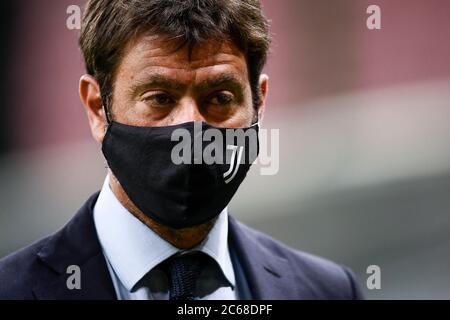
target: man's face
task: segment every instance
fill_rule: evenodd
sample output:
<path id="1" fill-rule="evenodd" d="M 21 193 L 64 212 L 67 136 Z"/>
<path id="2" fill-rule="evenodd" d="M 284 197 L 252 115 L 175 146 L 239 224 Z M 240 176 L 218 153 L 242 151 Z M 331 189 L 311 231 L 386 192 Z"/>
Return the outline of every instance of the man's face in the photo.
<path id="1" fill-rule="evenodd" d="M 245 56 L 236 46 L 229 42 L 205 41 L 194 46 L 191 52 L 185 47 L 175 50 L 177 43 L 169 42 L 166 37 L 156 36 L 140 36 L 129 43 L 125 49 L 120 65 L 116 71 L 112 102 L 109 108 L 112 113 L 112 120 L 125 124 L 137 126 L 165 126 L 194 121 L 204 121 L 214 126 L 234 128 L 250 126 L 254 120 L 262 118 L 268 83 L 267 75 L 261 75 L 259 82 L 261 93 L 261 100 L 256 111 L 253 104 Z M 131 212 L 165 239 L 180 248 L 189 248 L 201 241 L 211 228 L 212 222 L 193 228 L 189 228 L 175 231 L 151 220 L 132 203 L 112 173 L 110 186 L 119 200 Z M 83 75 L 80 80 L 80 97 L 86 109 L 92 133 L 97 142 L 102 143 L 105 134 L 106 122 L 99 86 L 95 78 L 89 75 Z"/>
<path id="2" fill-rule="evenodd" d="M 246 61 L 242 52 L 230 42 L 218 42 L 211 40 L 193 46 L 190 58 L 187 46 L 174 51 L 175 44 L 160 36 L 141 36 L 130 42 L 125 51 L 120 65 L 116 73 L 112 104 L 112 112 L 114 121 L 137 126 L 163 126 L 177 124 L 192 121 L 204 121 L 219 127 L 243 127 L 250 126 L 256 117 L 257 110 L 253 106 Z"/>

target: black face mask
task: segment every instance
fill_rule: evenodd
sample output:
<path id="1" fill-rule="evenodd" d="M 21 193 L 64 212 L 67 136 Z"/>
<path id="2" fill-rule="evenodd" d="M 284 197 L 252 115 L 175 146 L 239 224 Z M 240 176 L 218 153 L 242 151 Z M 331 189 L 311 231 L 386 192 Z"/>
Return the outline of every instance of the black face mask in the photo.
<path id="1" fill-rule="evenodd" d="M 237 129 L 213 127 L 203 122 L 190 122 L 177 125 L 161 127 L 137 127 L 110 121 L 103 141 L 102 150 L 109 167 L 132 202 L 146 215 L 157 222 L 174 229 L 185 228 L 203 224 L 218 216 L 231 200 L 259 152 L 258 125 Z"/>

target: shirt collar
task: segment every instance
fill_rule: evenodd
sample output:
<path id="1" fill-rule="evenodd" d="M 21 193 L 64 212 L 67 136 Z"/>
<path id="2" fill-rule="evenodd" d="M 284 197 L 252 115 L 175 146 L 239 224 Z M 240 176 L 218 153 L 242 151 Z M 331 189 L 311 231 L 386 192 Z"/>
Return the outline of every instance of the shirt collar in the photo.
<path id="1" fill-rule="evenodd" d="M 109 174 L 106 178 L 94 208 L 94 220 L 99 240 L 106 258 L 127 290 L 131 291 L 138 281 L 151 270 L 160 263 L 174 254 L 182 251 L 163 239 L 129 212 L 119 201 L 109 187 Z M 215 224 L 207 236 L 200 244 L 188 251 L 201 251 L 209 255 L 217 262 L 226 278 L 234 289 L 235 283 L 235 277 L 228 247 L 228 218 L 227 207 L 220 214 Z"/>

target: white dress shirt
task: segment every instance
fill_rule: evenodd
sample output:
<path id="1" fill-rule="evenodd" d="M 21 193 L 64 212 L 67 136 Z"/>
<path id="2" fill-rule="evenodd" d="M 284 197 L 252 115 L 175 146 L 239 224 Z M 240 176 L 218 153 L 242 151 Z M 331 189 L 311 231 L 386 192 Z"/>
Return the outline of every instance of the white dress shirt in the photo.
<path id="1" fill-rule="evenodd" d="M 175 247 L 163 239 L 129 212 L 119 201 L 109 187 L 109 176 L 107 176 L 94 208 L 94 220 L 97 233 L 109 270 L 117 296 L 118 300 L 154 299 L 163 300 L 169 297 L 167 276 L 156 266 L 171 256 L 179 252 L 200 251 L 213 258 L 215 262 L 201 275 L 198 281 L 200 285 L 210 289 L 198 298 L 206 300 L 223 299 L 227 300 L 238 299 L 234 270 L 228 246 L 228 213 L 226 208 L 222 211 L 213 227 L 205 239 L 197 246 L 189 250 L 182 250 Z"/>

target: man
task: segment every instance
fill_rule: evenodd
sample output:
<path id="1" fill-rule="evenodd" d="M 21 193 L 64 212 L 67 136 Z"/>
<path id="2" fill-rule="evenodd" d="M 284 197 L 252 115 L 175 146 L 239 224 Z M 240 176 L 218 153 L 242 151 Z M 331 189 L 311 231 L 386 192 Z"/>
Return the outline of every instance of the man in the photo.
<path id="1" fill-rule="evenodd" d="M 93 195 L 66 226 L 57 233 L 11 255 L 0 261 L 0 298 L 17 299 L 359 299 L 361 295 L 351 270 L 308 254 L 294 250 L 261 233 L 244 226 L 229 215 L 227 205 L 243 180 L 252 160 L 250 143 L 226 145 L 226 150 L 216 149 L 217 155 L 222 151 L 227 163 L 204 163 L 196 155 L 188 154 L 185 163 L 174 159 L 177 133 L 186 131 L 191 138 L 204 137 L 207 129 L 214 129 L 221 134 L 239 128 L 246 134 L 257 133 L 259 122 L 263 115 L 268 87 L 268 77 L 262 73 L 270 43 L 267 21 L 263 17 L 258 0 L 116 0 L 89 0 L 85 14 L 80 40 L 88 74 L 81 77 L 79 88 L 81 100 L 86 110 L 93 137 L 101 146 L 108 165 L 108 174 L 100 192 Z M 188 153 L 195 149 L 195 142 L 189 141 L 182 146 Z M 206 153 L 206 147 L 202 146 L 200 152 Z M 241 155 L 249 161 L 240 161 Z"/>

